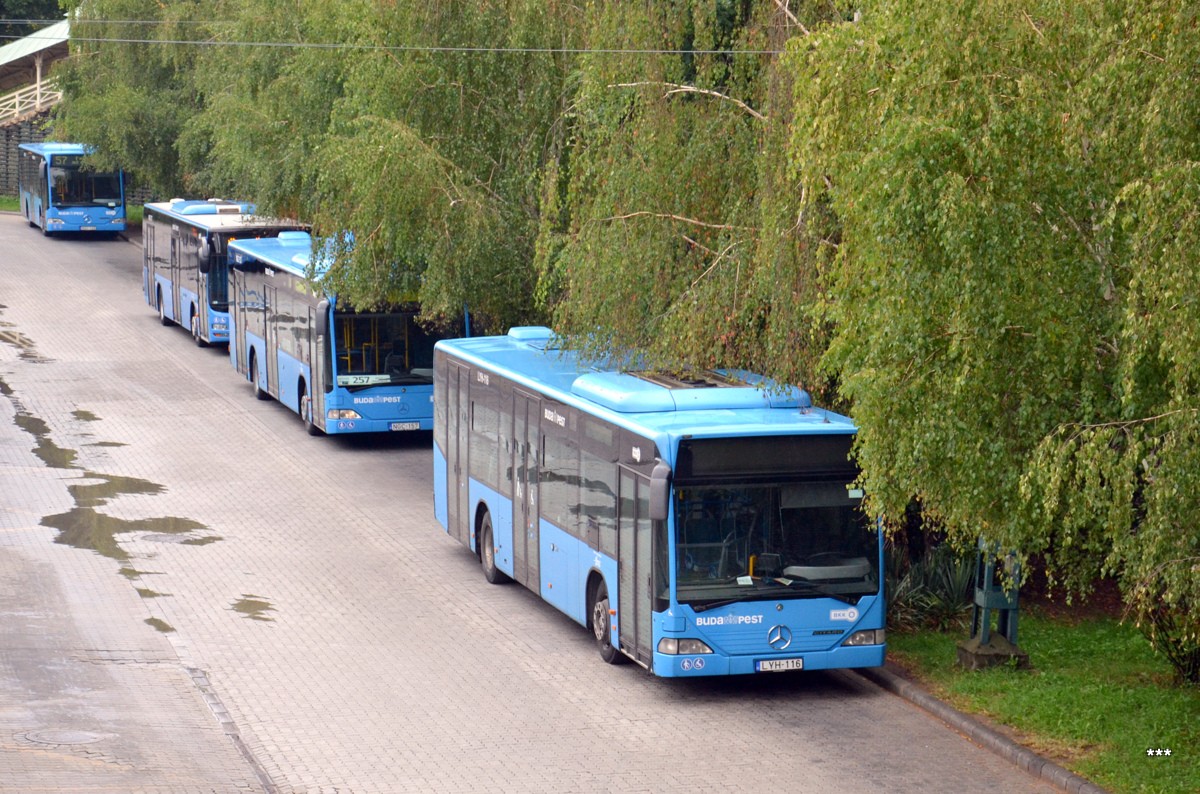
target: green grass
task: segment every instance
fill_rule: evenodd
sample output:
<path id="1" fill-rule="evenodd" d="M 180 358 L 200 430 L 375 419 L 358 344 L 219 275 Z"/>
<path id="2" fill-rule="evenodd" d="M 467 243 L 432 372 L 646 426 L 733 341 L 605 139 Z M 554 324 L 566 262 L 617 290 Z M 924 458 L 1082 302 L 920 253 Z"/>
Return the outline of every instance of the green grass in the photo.
<path id="1" fill-rule="evenodd" d="M 19 199 L 14 196 L 0 196 L 0 211 L 11 211 L 15 212 L 20 210 Z"/>
<path id="2" fill-rule="evenodd" d="M 1200 792 L 1200 687 L 1176 686 L 1170 666 L 1155 654 L 1136 628 L 1108 619 L 1094 619 L 1070 625 L 1035 615 L 1020 614 L 1018 644 L 1029 656 L 1032 669 L 1024 670 L 1002 667 L 972 673 L 956 665 L 956 644 L 966 633 L 889 633 L 889 657 L 935 693 L 963 711 L 978 714 L 1010 729 L 1014 739 L 1112 792 Z M 1146 756 L 1150 749 L 1171 749 L 1171 756 Z"/>

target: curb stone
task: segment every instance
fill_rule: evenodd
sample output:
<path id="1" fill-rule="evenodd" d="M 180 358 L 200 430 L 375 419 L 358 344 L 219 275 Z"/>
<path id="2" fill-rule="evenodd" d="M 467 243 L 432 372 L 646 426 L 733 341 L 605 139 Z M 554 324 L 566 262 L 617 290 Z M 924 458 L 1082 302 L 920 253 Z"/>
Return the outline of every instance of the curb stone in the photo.
<path id="1" fill-rule="evenodd" d="M 886 690 L 902 697 L 941 720 L 973 741 L 1033 775 L 1072 794 L 1110 794 L 1106 790 L 1033 752 L 992 728 L 937 699 L 912 682 L 894 673 L 885 666 L 880 668 L 862 668 L 854 671 Z"/>

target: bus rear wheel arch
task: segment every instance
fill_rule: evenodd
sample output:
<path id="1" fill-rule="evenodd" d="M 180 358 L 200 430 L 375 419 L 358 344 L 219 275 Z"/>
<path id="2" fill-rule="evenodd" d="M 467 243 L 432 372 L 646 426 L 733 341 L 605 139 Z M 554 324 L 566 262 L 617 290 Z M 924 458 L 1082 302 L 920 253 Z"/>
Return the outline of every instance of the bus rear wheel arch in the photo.
<path id="1" fill-rule="evenodd" d="M 478 523 L 477 535 L 479 555 L 485 578 L 491 584 L 503 584 L 512 580 L 497 567 L 495 557 L 494 531 L 490 512 L 483 507 Z"/>

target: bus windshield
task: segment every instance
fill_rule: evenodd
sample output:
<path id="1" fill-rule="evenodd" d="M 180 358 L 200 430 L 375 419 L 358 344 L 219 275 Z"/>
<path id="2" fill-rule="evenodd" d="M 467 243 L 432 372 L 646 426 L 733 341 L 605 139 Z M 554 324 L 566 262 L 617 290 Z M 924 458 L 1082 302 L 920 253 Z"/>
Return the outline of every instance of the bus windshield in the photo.
<path id="1" fill-rule="evenodd" d="M 337 385 L 350 388 L 391 384 L 404 385 L 433 384 L 433 347 L 439 336 L 431 335 L 417 323 L 417 310 L 381 313 L 335 312 L 334 320 L 337 367 Z"/>
<path id="2" fill-rule="evenodd" d="M 118 175 L 111 173 L 102 173 L 74 168 L 53 167 L 50 169 L 52 184 L 53 205 L 60 207 L 100 205 L 110 207 L 120 206 L 122 202 L 120 181 Z"/>
<path id="3" fill-rule="evenodd" d="M 697 485 L 676 490 L 676 578 L 678 602 L 701 606 L 738 600 L 825 597 L 856 603 L 859 597 L 879 591 L 878 539 L 870 521 L 860 508 L 861 492 L 852 487 L 852 477 L 768 483 Z"/>

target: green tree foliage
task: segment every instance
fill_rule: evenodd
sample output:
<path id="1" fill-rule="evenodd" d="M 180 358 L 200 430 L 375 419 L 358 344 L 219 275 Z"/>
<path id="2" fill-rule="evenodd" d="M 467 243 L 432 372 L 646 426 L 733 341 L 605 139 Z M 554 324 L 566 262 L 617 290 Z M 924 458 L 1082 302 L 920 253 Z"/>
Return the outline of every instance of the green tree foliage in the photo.
<path id="1" fill-rule="evenodd" d="M 588 54 L 581 61 L 579 90 L 569 118 L 573 131 L 570 158 L 547 178 L 537 264 L 541 277 L 539 295 L 553 309 L 557 328 L 597 354 L 634 347 L 659 364 L 698 367 L 738 365 L 764 369 L 789 381 L 806 381 L 813 371 L 815 326 L 807 312 L 816 285 L 805 226 L 798 223 L 784 154 L 790 107 L 789 82 L 772 51 L 805 28 L 784 3 L 704 2 L 597 3 L 588 20 Z M 809 10 L 809 15 L 823 19 L 830 12 Z"/>
<path id="2" fill-rule="evenodd" d="M 862 428 L 858 449 L 875 510 L 898 516 L 913 497 L 963 546 L 982 535 L 1025 554 L 1046 553 L 1061 583 L 1082 592 L 1099 572 L 1117 573 L 1140 615 L 1165 606 L 1184 618 L 1176 633 L 1194 640 L 1199 623 L 1186 608 L 1200 602 L 1200 466 L 1197 458 L 1197 322 L 1187 276 L 1196 272 L 1197 129 L 1189 100 L 1197 88 L 1196 12 L 1181 2 L 1157 2 L 1131 15 L 1123 4 L 1001 1 L 989 3 L 880 2 L 866 9 L 860 22 L 833 25 L 795 43 L 789 58 L 798 88 L 791 152 L 808 201 L 831 209 L 824 235 L 839 242 L 829 264 L 825 313 L 835 330 L 825 364 L 836 374 Z"/>
<path id="3" fill-rule="evenodd" d="M 175 143 L 185 123 L 200 110 L 199 96 L 194 86 L 196 48 L 138 42 L 186 39 L 196 33 L 187 15 L 194 10 L 192 3 L 160 3 L 153 0 L 81 0 L 64 4 L 71 14 L 71 56 L 55 68 L 66 99 L 53 116 L 55 138 L 89 143 L 96 147 L 95 163 L 104 168 L 122 167 L 132 172 L 139 183 L 162 195 L 173 195 L 185 189 Z"/>

